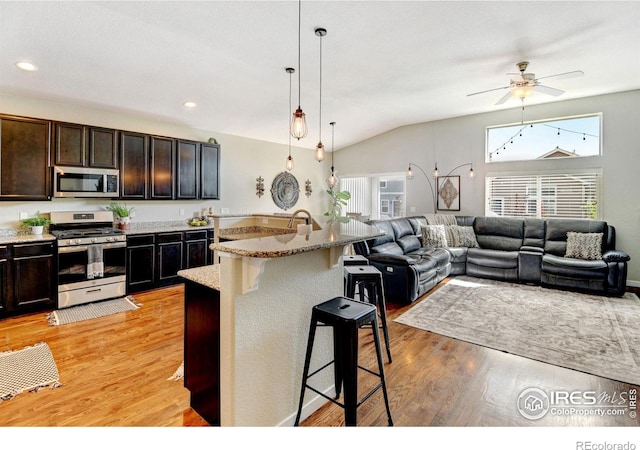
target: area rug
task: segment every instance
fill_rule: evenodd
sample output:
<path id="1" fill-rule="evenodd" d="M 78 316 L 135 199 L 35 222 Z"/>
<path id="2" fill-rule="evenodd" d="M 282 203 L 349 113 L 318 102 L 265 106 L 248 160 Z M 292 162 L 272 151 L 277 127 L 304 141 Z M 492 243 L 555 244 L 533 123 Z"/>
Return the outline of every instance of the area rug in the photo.
<path id="1" fill-rule="evenodd" d="M 119 298 L 75 306 L 54 311 L 46 316 L 50 326 L 56 326 L 102 317 L 126 311 L 138 310 L 142 304 L 137 303 L 134 297 L 129 296 Z"/>
<path id="2" fill-rule="evenodd" d="M 452 279 L 395 320 L 399 323 L 464 341 L 550 364 L 640 386 L 640 300 L 635 294 L 627 293 L 621 298 L 611 298 L 461 276 Z"/>
<path id="3" fill-rule="evenodd" d="M 0 352 L 0 402 L 8 400 L 25 391 L 37 391 L 46 386 L 53 388 L 60 386 L 58 370 L 49 347 L 46 343 L 39 343 L 16 351 Z"/>

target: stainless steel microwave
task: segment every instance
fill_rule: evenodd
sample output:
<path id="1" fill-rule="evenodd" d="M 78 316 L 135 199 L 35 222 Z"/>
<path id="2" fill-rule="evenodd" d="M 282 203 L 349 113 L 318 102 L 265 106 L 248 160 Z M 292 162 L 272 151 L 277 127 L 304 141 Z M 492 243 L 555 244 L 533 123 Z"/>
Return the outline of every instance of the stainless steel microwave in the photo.
<path id="1" fill-rule="evenodd" d="M 60 166 L 54 166 L 53 171 L 53 196 L 58 198 L 63 197 L 69 198 L 78 197 L 88 198 L 93 197 L 112 197 L 114 198 L 119 196 L 119 170 L 115 169 L 103 169 Z"/>

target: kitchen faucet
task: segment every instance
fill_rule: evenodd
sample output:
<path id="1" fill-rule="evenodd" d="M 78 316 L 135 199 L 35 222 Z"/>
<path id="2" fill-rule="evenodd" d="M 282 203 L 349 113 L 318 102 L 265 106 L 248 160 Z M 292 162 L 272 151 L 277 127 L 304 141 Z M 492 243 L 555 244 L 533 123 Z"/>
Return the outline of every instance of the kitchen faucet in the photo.
<path id="1" fill-rule="evenodd" d="M 303 213 L 309 216 L 305 218 L 305 224 L 309 226 L 311 219 L 311 215 L 308 211 L 303 209 L 299 209 L 299 210 L 294 211 L 291 216 L 290 220 L 288 224 L 288 228 L 293 228 L 293 224 L 296 217 L 298 213 Z"/>

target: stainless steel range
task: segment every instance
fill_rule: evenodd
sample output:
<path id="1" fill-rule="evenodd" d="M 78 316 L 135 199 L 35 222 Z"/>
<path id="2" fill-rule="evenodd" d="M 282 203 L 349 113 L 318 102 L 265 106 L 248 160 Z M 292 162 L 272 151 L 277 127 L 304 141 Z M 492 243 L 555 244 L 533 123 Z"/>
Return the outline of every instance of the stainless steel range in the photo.
<path id="1" fill-rule="evenodd" d="M 113 213 L 109 211 L 68 211 L 66 212 L 51 212 L 51 221 L 50 232 L 57 238 L 58 252 L 58 307 L 61 308 L 113 298 L 126 296 L 126 237 L 123 231 L 113 227 Z"/>

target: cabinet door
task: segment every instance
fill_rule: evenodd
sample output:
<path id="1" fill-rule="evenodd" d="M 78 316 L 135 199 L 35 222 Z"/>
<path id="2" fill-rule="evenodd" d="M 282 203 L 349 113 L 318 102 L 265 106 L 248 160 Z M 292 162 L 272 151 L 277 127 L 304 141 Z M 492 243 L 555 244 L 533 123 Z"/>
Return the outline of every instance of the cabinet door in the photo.
<path id="1" fill-rule="evenodd" d="M 200 198 L 205 199 L 219 199 L 219 171 L 220 149 L 218 144 L 202 143 L 200 151 Z"/>
<path id="2" fill-rule="evenodd" d="M 8 250 L 8 246 L 0 246 L 0 318 L 7 312 L 7 300 L 10 294 L 9 285 L 9 273 Z"/>
<path id="3" fill-rule="evenodd" d="M 54 140 L 53 159 L 55 165 L 70 166 L 86 166 L 86 152 L 88 137 L 88 127 L 83 125 L 68 123 L 56 123 L 54 130 Z"/>
<path id="4" fill-rule="evenodd" d="M 176 170 L 176 199 L 197 199 L 198 195 L 199 175 L 199 153 L 200 143 L 191 141 L 177 140 L 177 147 Z"/>
<path id="5" fill-rule="evenodd" d="M 121 182 L 120 197 L 128 199 L 147 199 L 148 185 L 147 177 L 148 171 L 148 136 L 143 134 L 128 132 L 120 132 L 121 171 Z"/>
<path id="6" fill-rule="evenodd" d="M 13 245 L 14 256 L 13 261 L 13 295 L 10 310 L 26 310 L 41 309 L 47 307 L 55 307 L 57 300 L 57 293 L 54 289 L 55 284 L 54 278 L 53 243 L 35 245 L 27 244 Z"/>
<path id="7" fill-rule="evenodd" d="M 154 235 L 143 235 L 127 238 L 127 294 L 153 289 L 155 285 L 155 239 Z"/>
<path id="8" fill-rule="evenodd" d="M 203 266 L 207 264 L 207 246 L 208 242 L 206 229 L 201 231 L 189 231 L 185 232 L 185 268 L 194 268 Z"/>
<path id="9" fill-rule="evenodd" d="M 49 200 L 51 196 L 50 150 L 51 122 L 42 120 L 12 117 L 8 116 L 0 116 L 0 197 L 4 200 Z"/>
<path id="10" fill-rule="evenodd" d="M 176 273 L 183 268 L 183 245 L 181 232 L 175 233 L 159 233 L 157 236 L 157 258 L 158 266 L 156 276 L 157 286 L 164 286 L 180 282 L 180 278 Z"/>
<path id="11" fill-rule="evenodd" d="M 152 136 L 150 139 L 150 155 L 149 159 L 150 165 L 150 199 L 159 199 L 170 200 L 175 198 L 174 170 L 175 164 L 175 140 L 171 138 L 167 138 Z"/>
<path id="12" fill-rule="evenodd" d="M 89 129 L 89 135 L 88 158 L 90 167 L 105 168 L 109 168 L 118 169 L 117 134 L 116 129 L 92 128 Z"/>
<path id="13" fill-rule="evenodd" d="M 215 251 L 211 249 L 210 250 L 210 246 L 215 243 L 214 235 L 214 231 L 212 230 L 208 230 L 207 237 L 208 241 L 207 246 L 207 264 L 215 264 L 219 262 L 220 261 L 215 261 Z"/>

